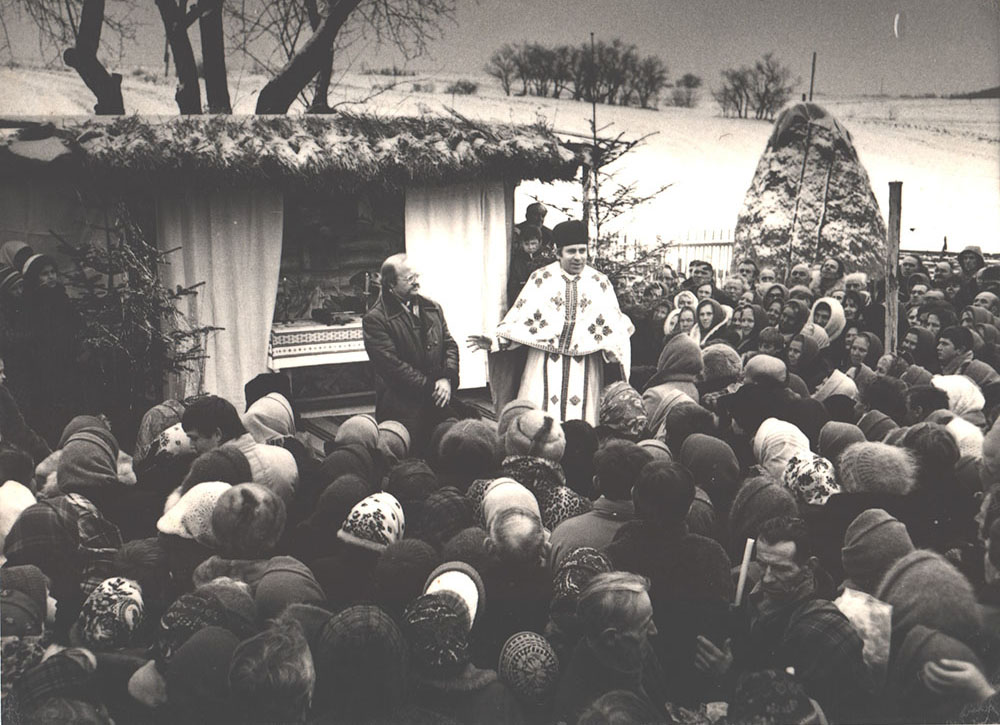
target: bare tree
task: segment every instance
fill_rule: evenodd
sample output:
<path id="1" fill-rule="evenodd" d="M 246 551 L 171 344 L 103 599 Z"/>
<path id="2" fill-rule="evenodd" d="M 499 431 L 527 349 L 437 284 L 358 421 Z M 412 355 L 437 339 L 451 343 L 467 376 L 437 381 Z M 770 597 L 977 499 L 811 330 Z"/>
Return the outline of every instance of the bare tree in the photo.
<path id="1" fill-rule="evenodd" d="M 173 54 L 178 83 L 175 93 L 175 99 L 181 114 L 201 114 L 201 97 L 198 70 L 188 32 L 189 27 L 198 19 L 198 5 L 194 6 L 189 12 L 186 6 L 186 0 L 155 0 L 163 23 L 167 41 Z"/>
<path id="2" fill-rule="evenodd" d="M 750 109 L 751 101 L 751 89 L 753 82 L 751 69 L 745 66 L 738 69 L 729 69 L 722 71 L 723 85 L 713 92 L 713 96 L 719 104 L 724 116 L 734 115 L 738 118 L 746 118 Z"/>
<path id="3" fill-rule="evenodd" d="M 696 106 L 697 93 L 697 89 L 701 87 L 703 79 L 691 73 L 687 73 L 677 80 L 672 96 L 673 105 L 680 107 L 690 108 Z"/>
<path id="4" fill-rule="evenodd" d="M 787 102 L 799 80 L 791 81 L 791 70 L 783 65 L 775 58 L 773 53 L 767 53 L 751 67 L 743 66 L 738 69 L 729 69 L 722 71 L 723 86 L 713 92 L 713 96 L 719 104 L 724 116 L 732 114 L 739 118 L 748 118 L 752 110 L 756 119 L 772 120 L 779 109 Z"/>
<path id="5" fill-rule="evenodd" d="M 485 68 L 486 73 L 500 81 L 502 89 L 507 96 L 511 96 L 511 84 L 515 76 L 517 67 L 515 63 L 516 49 L 509 44 L 505 44 L 491 56 Z"/>
<path id="6" fill-rule="evenodd" d="M 666 65 L 658 56 L 648 56 L 639 62 L 636 71 L 633 86 L 637 101 L 642 109 L 655 107 L 659 93 L 669 84 L 668 77 L 668 70 Z"/>

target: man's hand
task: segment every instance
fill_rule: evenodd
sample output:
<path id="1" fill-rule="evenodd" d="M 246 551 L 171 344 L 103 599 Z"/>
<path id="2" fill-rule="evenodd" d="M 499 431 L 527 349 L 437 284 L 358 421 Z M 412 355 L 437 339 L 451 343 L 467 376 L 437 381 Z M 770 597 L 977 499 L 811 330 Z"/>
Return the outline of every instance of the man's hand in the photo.
<path id="1" fill-rule="evenodd" d="M 441 378 L 435 382 L 434 389 L 432 393 L 432 399 L 436 407 L 443 408 L 450 402 L 451 394 L 451 384 L 447 378 Z"/>
<path id="2" fill-rule="evenodd" d="M 695 665 L 700 671 L 718 676 L 725 675 L 731 667 L 733 660 L 731 648 L 731 642 L 728 638 L 724 643 L 721 650 L 705 637 L 698 635 L 695 657 Z"/>
<path id="3" fill-rule="evenodd" d="M 940 695 L 953 694 L 961 695 L 980 703 L 992 696 L 995 691 L 979 668 L 972 663 L 953 659 L 941 659 L 936 662 L 930 662 L 926 663 L 920 673 L 920 677 L 926 687 L 933 692 Z"/>
<path id="4" fill-rule="evenodd" d="M 482 335 L 471 335 L 467 337 L 467 348 L 474 351 L 479 350 L 484 350 L 489 351 L 492 347 L 493 342 L 490 337 Z"/>

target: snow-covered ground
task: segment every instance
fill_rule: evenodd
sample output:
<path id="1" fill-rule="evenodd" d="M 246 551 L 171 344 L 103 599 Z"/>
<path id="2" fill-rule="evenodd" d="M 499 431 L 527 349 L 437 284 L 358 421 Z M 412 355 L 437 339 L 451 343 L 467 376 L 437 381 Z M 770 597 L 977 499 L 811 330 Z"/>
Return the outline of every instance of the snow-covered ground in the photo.
<path id="1" fill-rule="evenodd" d="M 819 97 L 815 99 L 850 130 L 883 213 L 887 215 L 889 181 L 903 181 L 902 247 L 939 250 L 946 235 L 950 250 L 977 243 L 987 251 L 1000 252 L 1000 100 L 966 100 Z M 621 224 L 628 237 L 651 242 L 660 239 L 701 240 L 703 234 L 728 236 L 771 130 L 770 123 L 722 118 L 711 99 L 692 109 L 666 107 L 656 112 L 598 105 L 597 120 L 605 135 L 655 135 L 620 163 L 619 181 L 638 181 L 640 192 L 670 183 L 666 192 Z M 398 84 L 353 109 L 389 114 L 440 113 L 448 106 L 473 119 L 529 123 L 542 119 L 560 133 L 587 134 L 590 105 L 564 100 L 504 96 L 490 79 L 474 74 L 465 76 L 480 83 L 478 95 L 453 97 L 444 89 L 459 76 L 409 77 L 397 78 L 346 74 L 331 92 L 331 103 L 356 101 L 370 95 L 374 84 Z M 0 107 L 4 116 L 80 115 L 90 113 L 94 99 L 73 72 L 0 68 Z M 128 74 L 123 84 L 126 109 L 136 114 L 175 115 L 172 82 L 149 80 L 149 74 Z M 574 186 L 523 183 L 518 196 L 518 219 L 533 196 L 567 207 Z M 230 89 L 236 113 L 251 113 L 264 77 L 246 76 L 232 79 Z M 413 91 L 414 83 L 434 85 L 434 92 Z M 555 212 L 547 221 L 558 222 Z"/>

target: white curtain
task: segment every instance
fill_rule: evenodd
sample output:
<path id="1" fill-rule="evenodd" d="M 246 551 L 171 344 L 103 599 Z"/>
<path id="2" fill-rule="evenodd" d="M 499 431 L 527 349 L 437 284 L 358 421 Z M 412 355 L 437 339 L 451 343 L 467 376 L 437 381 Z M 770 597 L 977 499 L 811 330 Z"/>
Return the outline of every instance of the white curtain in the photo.
<path id="1" fill-rule="evenodd" d="M 169 394 L 177 398 L 205 391 L 226 398 L 241 411 L 245 408 L 243 386 L 248 380 L 266 370 L 269 339 L 278 281 L 282 243 L 283 201 L 280 191 L 268 189 L 205 191 L 191 189 L 159 197 L 157 204 L 157 237 L 160 250 L 181 248 L 168 256 L 161 272 L 164 283 L 171 288 L 204 282 L 185 310 L 191 323 L 226 328 L 209 336 L 207 343 L 207 357 L 198 373 L 173 382 Z"/>
<path id="2" fill-rule="evenodd" d="M 497 181 L 439 187 L 407 189 L 405 204 L 405 230 L 406 250 L 412 268 L 421 274 L 421 293 L 442 305 L 448 326 L 460 349 L 460 388 L 484 387 L 488 380 L 487 355 L 482 352 L 471 352 L 466 349 L 465 336 L 472 334 L 492 334 L 505 309 L 506 283 L 509 260 L 509 241 L 513 224 L 513 187 Z"/>

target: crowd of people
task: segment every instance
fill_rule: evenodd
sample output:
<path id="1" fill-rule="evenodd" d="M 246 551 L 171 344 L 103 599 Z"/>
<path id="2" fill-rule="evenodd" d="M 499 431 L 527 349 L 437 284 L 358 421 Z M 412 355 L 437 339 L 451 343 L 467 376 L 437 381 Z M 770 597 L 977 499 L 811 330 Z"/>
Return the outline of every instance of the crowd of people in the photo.
<path id="1" fill-rule="evenodd" d="M 898 350 L 884 350 L 884 285 L 834 259 L 792 268 L 786 282 L 747 259 L 718 287 L 710 265 L 693 263 L 690 279 L 661 285 L 662 313 L 634 319 L 631 376 L 602 387 L 597 424 L 554 416 L 530 399 L 514 399 L 491 420 L 466 407 L 423 431 L 363 414 L 344 419 L 322 452 L 301 434 L 287 378 L 267 373 L 247 383 L 245 412 L 218 396 L 163 401 L 145 413 L 129 453 L 102 416 L 76 415 L 49 444 L 31 428 L 31 415 L 0 385 L 2 718 L 24 723 L 369 722 L 504 723 L 716 723 L 997 722 L 1000 718 L 1000 401 L 1000 272 L 972 248 L 928 271 L 918 257 L 903 257 Z M 444 412 L 458 371 L 441 366 L 417 385 Z M 417 277 L 398 261 L 394 285 L 413 285 Z M 385 311 L 386 326 L 405 310 Z"/>

